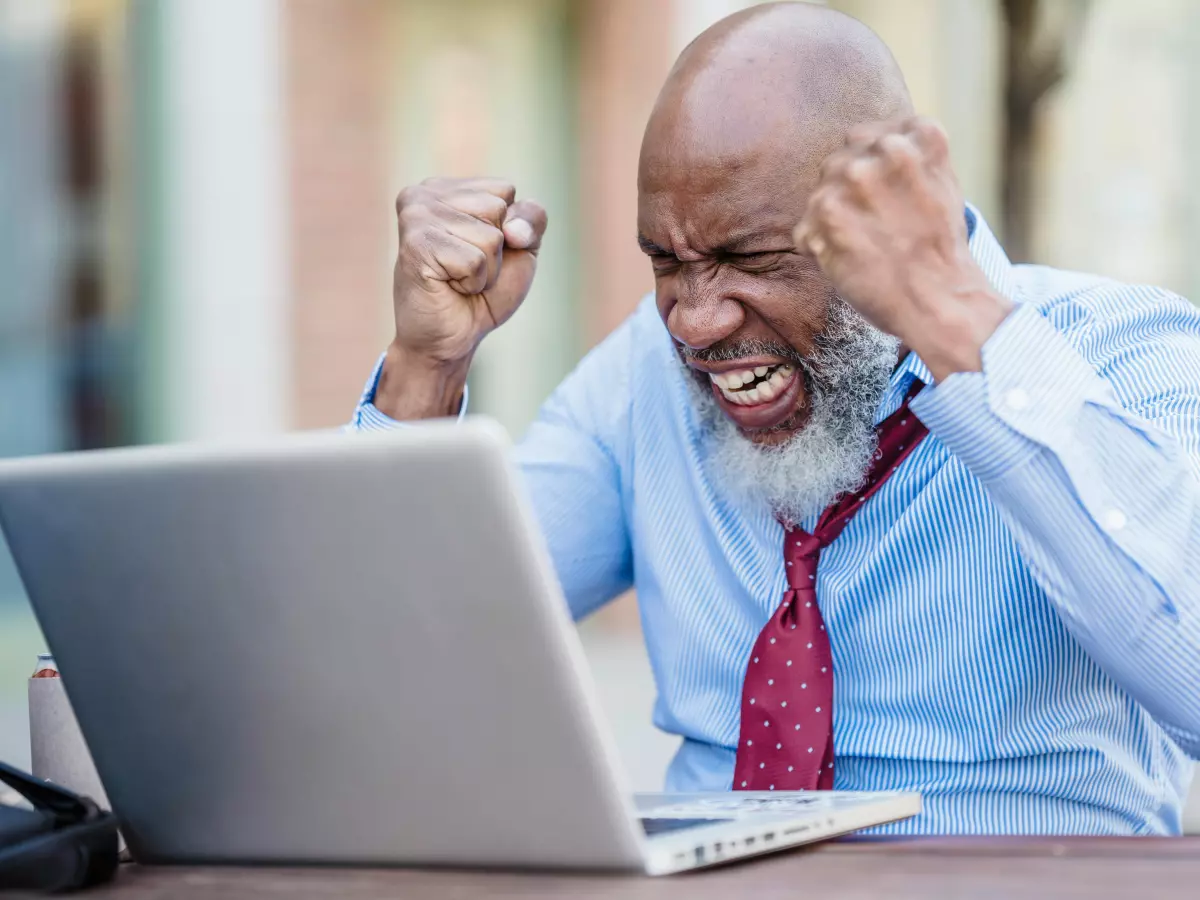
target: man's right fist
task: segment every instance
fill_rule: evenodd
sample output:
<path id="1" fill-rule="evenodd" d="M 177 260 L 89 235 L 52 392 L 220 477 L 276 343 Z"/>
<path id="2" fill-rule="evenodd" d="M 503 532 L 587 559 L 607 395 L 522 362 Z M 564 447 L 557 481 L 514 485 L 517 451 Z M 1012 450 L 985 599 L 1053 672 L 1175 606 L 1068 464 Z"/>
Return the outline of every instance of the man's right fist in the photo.
<path id="1" fill-rule="evenodd" d="M 468 179 L 434 178 L 404 189 L 397 198 L 399 249 L 394 275 L 394 305 L 396 332 L 376 393 L 375 406 L 394 418 L 420 418 L 454 414 L 474 351 L 484 336 L 510 318 L 527 295 L 535 275 L 537 253 L 548 221 L 545 210 L 534 201 L 515 201 L 515 187 L 505 180 L 482 178 Z"/>
<path id="2" fill-rule="evenodd" d="M 397 200 L 399 251 L 394 273 L 394 301 L 397 344 L 409 353 L 441 364 L 468 360 L 483 337 L 512 316 L 529 291 L 535 273 L 537 252 L 548 220 L 544 209 L 530 200 L 515 202 L 515 186 L 500 179 L 432 179 L 402 191 Z"/>

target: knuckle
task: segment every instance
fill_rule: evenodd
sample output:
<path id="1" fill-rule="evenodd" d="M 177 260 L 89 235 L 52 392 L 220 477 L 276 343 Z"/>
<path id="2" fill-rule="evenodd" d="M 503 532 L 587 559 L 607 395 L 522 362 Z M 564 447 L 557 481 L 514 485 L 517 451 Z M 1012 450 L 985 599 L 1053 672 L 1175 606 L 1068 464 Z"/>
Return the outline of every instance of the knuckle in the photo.
<path id="1" fill-rule="evenodd" d="M 821 179 L 826 180 L 837 178 L 845 167 L 847 160 L 845 151 L 838 151 L 831 154 L 824 159 L 820 165 L 819 172 Z"/>
<path id="2" fill-rule="evenodd" d="M 892 133 L 881 138 L 876 147 L 876 153 L 888 166 L 894 169 L 909 169 L 915 167 L 919 157 L 918 149 L 909 139 L 900 134 Z"/>
<path id="3" fill-rule="evenodd" d="M 501 198 L 491 194 L 483 194 L 481 198 L 481 205 L 484 210 L 486 215 L 490 218 L 502 222 L 508 210 L 508 204 Z"/>
<path id="4" fill-rule="evenodd" d="M 810 207 L 814 220 L 819 223 L 828 223 L 836 214 L 837 201 L 834 192 L 830 190 L 822 190 L 815 195 L 810 202 Z"/>
<path id="5" fill-rule="evenodd" d="M 870 186 L 876 179 L 876 163 L 868 157 L 859 157 L 848 163 L 843 174 L 844 180 L 853 187 L 861 189 Z"/>
<path id="6" fill-rule="evenodd" d="M 409 185 L 401 189 L 397 195 L 395 202 L 395 206 L 397 213 L 403 212 L 406 208 L 414 203 L 420 192 L 420 187 Z"/>
<path id="7" fill-rule="evenodd" d="M 473 246 L 468 250 L 466 264 L 472 276 L 486 278 L 488 270 L 488 256 L 482 249 Z"/>
<path id="8" fill-rule="evenodd" d="M 416 230 L 423 223 L 429 220 L 432 216 L 432 211 L 423 198 L 414 197 L 398 207 L 398 217 L 401 227 L 408 231 Z"/>
<path id="9" fill-rule="evenodd" d="M 914 133 L 922 143 L 932 151 L 938 153 L 943 153 L 947 151 L 949 146 L 949 141 L 947 133 L 940 123 L 928 117 L 919 117 L 914 124 Z"/>
<path id="10" fill-rule="evenodd" d="M 422 256 L 427 255 L 439 245 L 437 239 L 428 228 L 418 228 L 404 229 L 400 237 L 399 250 L 400 256 Z"/>
<path id="11" fill-rule="evenodd" d="M 489 227 L 482 236 L 478 247 L 486 254 L 491 257 L 497 256 L 501 251 L 503 247 L 505 239 L 502 231 L 496 228 Z"/>

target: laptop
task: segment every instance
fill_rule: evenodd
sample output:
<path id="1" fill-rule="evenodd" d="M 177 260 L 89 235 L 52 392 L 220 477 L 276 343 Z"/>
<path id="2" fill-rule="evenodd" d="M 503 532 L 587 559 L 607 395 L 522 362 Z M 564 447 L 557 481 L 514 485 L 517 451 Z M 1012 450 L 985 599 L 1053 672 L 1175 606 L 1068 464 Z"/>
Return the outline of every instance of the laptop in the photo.
<path id="1" fill-rule="evenodd" d="M 499 425 L 483 420 L 422 425 L 383 435 L 310 434 L 245 445 L 169 446 L 69 454 L 0 462 L 0 522 L 127 842 L 137 859 L 153 863 L 303 863 L 543 868 L 672 873 L 783 849 L 917 814 L 921 798 L 911 793 L 795 792 L 631 795 L 626 789 L 612 738 L 604 727 L 579 640 Z"/>

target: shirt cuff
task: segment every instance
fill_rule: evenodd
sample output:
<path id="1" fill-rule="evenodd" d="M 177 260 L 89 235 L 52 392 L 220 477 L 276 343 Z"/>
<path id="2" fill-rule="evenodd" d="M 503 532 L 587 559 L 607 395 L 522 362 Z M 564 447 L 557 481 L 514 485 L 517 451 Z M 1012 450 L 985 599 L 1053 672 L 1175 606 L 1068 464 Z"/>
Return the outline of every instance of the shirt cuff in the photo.
<path id="1" fill-rule="evenodd" d="M 406 427 L 409 423 L 393 419 L 380 411 L 373 403 L 386 356 L 381 354 L 365 387 L 350 425 L 350 431 L 380 431 Z M 469 398 L 469 385 L 464 384 L 463 395 L 456 421 L 461 422 L 467 413 Z"/>
<path id="2" fill-rule="evenodd" d="M 1058 453 L 1068 448 L 1086 403 L 1115 405 L 1107 386 L 1062 335 L 1033 306 L 1018 305 L 982 348 L 983 373 L 957 373 L 915 398 L 910 407 L 937 438 L 985 484 L 1026 462 L 1046 447 Z"/>

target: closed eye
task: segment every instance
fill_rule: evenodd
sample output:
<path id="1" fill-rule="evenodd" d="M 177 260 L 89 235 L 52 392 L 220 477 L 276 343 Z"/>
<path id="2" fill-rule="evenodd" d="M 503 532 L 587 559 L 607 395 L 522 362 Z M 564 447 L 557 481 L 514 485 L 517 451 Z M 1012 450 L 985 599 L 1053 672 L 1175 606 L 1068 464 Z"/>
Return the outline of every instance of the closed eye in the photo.
<path id="1" fill-rule="evenodd" d="M 653 269 L 657 273 L 663 273 L 672 271 L 678 267 L 680 262 L 676 256 L 668 254 L 649 254 Z"/>
<path id="2" fill-rule="evenodd" d="M 773 250 L 739 254 L 729 254 L 728 262 L 746 271 L 764 271 L 774 267 L 786 256 L 792 251 L 785 250 Z"/>

